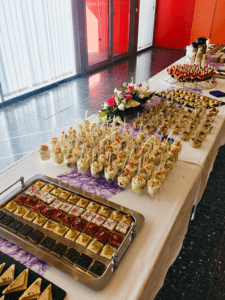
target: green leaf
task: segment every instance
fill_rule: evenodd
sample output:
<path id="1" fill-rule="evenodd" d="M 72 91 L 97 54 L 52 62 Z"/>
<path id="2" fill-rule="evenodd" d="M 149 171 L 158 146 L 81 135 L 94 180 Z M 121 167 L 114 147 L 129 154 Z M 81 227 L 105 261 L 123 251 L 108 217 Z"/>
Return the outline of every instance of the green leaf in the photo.
<path id="1" fill-rule="evenodd" d="M 100 119 L 101 117 L 105 117 L 106 115 L 105 111 L 103 112 L 99 115 Z"/>
<path id="2" fill-rule="evenodd" d="M 125 88 L 123 84 L 121 84 L 120 87 L 122 90 L 125 90 Z"/>
<path id="3" fill-rule="evenodd" d="M 104 111 L 107 115 L 110 111 L 111 110 L 104 110 Z"/>

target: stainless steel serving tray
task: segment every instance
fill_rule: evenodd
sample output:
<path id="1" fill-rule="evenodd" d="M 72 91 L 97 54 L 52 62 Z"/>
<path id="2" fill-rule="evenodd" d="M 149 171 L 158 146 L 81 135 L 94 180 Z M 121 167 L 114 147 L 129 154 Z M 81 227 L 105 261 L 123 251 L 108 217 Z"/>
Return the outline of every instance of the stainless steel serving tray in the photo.
<path id="1" fill-rule="evenodd" d="M 0 230 L 1 236 L 14 243 L 65 273 L 94 290 L 100 290 L 104 288 L 109 281 L 118 266 L 120 261 L 132 242 L 135 236 L 140 229 L 144 221 L 144 216 L 137 212 L 105 199 L 52 178 L 44 175 L 38 174 L 29 179 L 24 184 L 23 177 L 15 183 L 21 180 L 22 187 L 16 189 L 2 200 L 2 204 L 0 205 L 0 209 L 3 210 L 5 205 L 19 194 L 32 185 L 37 181 L 43 181 L 54 185 L 55 186 L 79 195 L 97 203 L 102 204 L 119 211 L 132 217 L 133 221 L 123 241 L 114 254 L 111 260 L 109 260 L 97 254 L 92 253 L 84 247 L 78 244 L 74 247 L 74 242 L 66 239 L 37 225 L 32 223 L 32 227 L 39 230 L 44 233 L 44 234 L 53 238 L 69 247 L 75 248 L 76 250 L 85 254 L 105 264 L 106 265 L 106 269 L 101 277 L 96 277 L 86 272 L 84 272 L 73 264 L 67 262 L 64 258 L 60 258 L 40 247 L 37 243 L 37 246 L 27 239 L 21 237 L 5 227 L 0 226 Z M 11 215 L 16 219 L 21 220 L 21 218 L 16 216 L 16 215 L 7 211 L 7 215 Z M 23 219 L 23 223 L 31 225 L 29 221 Z"/>

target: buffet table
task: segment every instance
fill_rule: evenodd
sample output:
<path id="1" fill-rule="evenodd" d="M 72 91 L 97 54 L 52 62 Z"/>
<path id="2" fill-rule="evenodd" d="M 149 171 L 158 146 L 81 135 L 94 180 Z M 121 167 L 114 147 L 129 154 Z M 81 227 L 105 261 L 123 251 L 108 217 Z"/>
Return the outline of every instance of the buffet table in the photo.
<path id="1" fill-rule="evenodd" d="M 225 143 L 225 108 L 223 105 L 215 122 L 212 131 L 207 137 L 200 149 L 191 148 L 188 142 L 183 143 L 183 149 L 178 161 L 159 194 L 158 201 L 154 200 L 147 193 L 143 193 L 140 197 L 131 192 L 131 188 L 116 194 L 108 199 L 138 212 L 144 215 L 145 221 L 139 233 L 123 258 L 109 284 L 101 291 L 96 292 L 88 288 L 57 269 L 51 266 L 47 270 L 44 274 L 45 278 L 49 279 L 60 287 L 65 289 L 67 293 L 66 299 L 71 300 L 75 298 L 92 299 L 154 299 L 158 291 L 162 286 L 168 269 L 175 260 L 182 246 L 183 240 L 187 230 L 193 203 L 198 203 L 206 186 L 208 177 L 214 162 L 217 151 L 220 146 Z M 25 180 L 36 174 L 44 174 L 53 178 L 68 171 L 64 165 L 54 166 L 52 162 L 41 163 L 39 157 L 37 150 L 1 172 L 0 173 L 0 191 L 4 189 L 22 176 L 25 176 Z M 153 90 L 160 91 L 169 88 L 161 81 L 166 75 L 166 70 L 164 70 L 149 80 L 150 88 Z M 218 84 L 215 89 L 225 91 L 224 79 L 218 79 Z M 203 91 L 203 95 L 209 95 L 207 91 Z M 179 61 L 184 63 L 184 57 Z M 9 193 L 12 189 L 6 192 L 5 194 Z"/>

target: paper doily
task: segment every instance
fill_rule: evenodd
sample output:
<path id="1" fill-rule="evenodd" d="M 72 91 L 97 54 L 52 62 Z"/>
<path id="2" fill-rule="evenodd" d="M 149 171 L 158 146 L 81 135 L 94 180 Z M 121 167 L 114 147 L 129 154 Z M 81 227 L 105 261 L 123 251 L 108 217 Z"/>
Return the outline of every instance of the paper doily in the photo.
<path id="1" fill-rule="evenodd" d="M 214 76 L 210 79 L 204 81 L 188 82 L 180 82 L 176 79 L 173 78 L 169 76 L 165 76 L 167 77 L 163 78 L 163 82 L 171 86 L 172 86 L 180 88 L 196 89 L 197 88 L 203 90 L 207 90 L 215 87 L 217 83 L 217 82 Z"/>

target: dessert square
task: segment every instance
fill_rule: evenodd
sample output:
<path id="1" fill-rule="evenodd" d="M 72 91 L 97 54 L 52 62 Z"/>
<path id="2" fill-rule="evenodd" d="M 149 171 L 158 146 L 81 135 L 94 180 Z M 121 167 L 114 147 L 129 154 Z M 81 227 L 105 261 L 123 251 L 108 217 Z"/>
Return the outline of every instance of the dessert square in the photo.
<path id="1" fill-rule="evenodd" d="M 110 219 L 107 219 L 106 221 L 102 226 L 110 231 L 111 231 L 115 228 L 118 223 L 118 222 L 115 221 Z"/>
<path id="2" fill-rule="evenodd" d="M 80 218 L 76 218 L 72 224 L 71 223 L 71 227 L 77 229 L 75 230 L 81 231 L 85 226 L 86 225 L 86 221 Z"/>
<path id="3" fill-rule="evenodd" d="M 50 184 L 47 184 L 41 189 L 47 192 L 52 192 L 50 191 L 54 189 L 54 186 Z"/>
<path id="4" fill-rule="evenodd" d="M 14 210 L 14 214 L 19 215 L 17 216 L 21 217 L 26 213 L 28 212 L 28 208 L 27 210 L 24 206 L 21 206 L 17 208 L 15 212 Z"/>
<path id="5" fill-rule="evenodd" d="M 52 250 L 53 253 L 59 257 L 61 257 L 63 255 L 67 248 L 67 246 L 59 242 L 59 243 L 54 246 Z"/>
<path id="6" fill-rule="evenodd" d="M 50 194 L 46 195 L 46 196 L 42 198 L 42 202 L 43 201 L 48 204 L 51 204 L 55 199 L 56 201 L 56 197 Z"/>
<path id="7" fill-rule="evenodd" d="M 126 234 L 129 227 L 129 225 L 128 224 L 124 222 L 120 222 L 116 227 L 115 230 L 123 234 Z"/>
<path id="8" fill-rule="evenodd" d="M 56 210 L 51 217 L 51 218 L 55 220 L 60 221 L 66 216 L 66 213 L 63 212 L 59 210 Z"/>
<path id="9" fill-rule="evenodd" d="M 56 210 L 52 207 L 48 206 L 46 206 L 41 212 L 42 214 L 49 218 L 51 217 Z"/>
<path id="10" fill-rule="evenodd" d="M 64 260 L 65 259 L 71 263 L 74 264 L 78 258 L 79 256 L 79 252 L 76 250 L 72 248 L 70 248 L 64 256 Z"/>
<path id="11" fill-rule="evenodd" d="M 100 206 L 100 205 L 94 202 L 90 202 L 87 208 L 87 210 L 88 210 L 92 211 L 96 213 L 98 209 Z"/>
<path id="12" fill-rule="evenodd" d="M 122 242 L 124 238 L 124 235 L 113 232 L 110 234 L 109 241 L 110 243 L 116 245 L 116 246 L 120 246 L 120 245 Z"/>
<path id="13" fill-rule="evenodd" d="M 13 212 L 20 206 L 13 201 L 10 201 L 4 208 L 7 210 L 11 212 Z"/>
<path id="14" fill-rule="evenodd" d="M 65 238 L 66 238 L 72 241 L 76 241 L 75 240 L 78 236 L 80 233 L 81 232 L 79 232 L 74 229 L 71 229 L 66 233 Z"/>
<path id="15" fill-rule="evenodd" d="M 106 218 L 102 216 L 98 215 L 96 215 L 92 221 L 94 223 L 99 226 L 101 226 L 106 220 Z"/>
<path id="16" fill-rule="evenodd" d="M 101 206 L 101 207 L 98 213 L 103 216 L 106 217 L 108 216 L 111 210 L 110 208 L 105 206 Z"/>
<path id="17" fill-rule="evenodd" d="M 60 196 L 59 195 L 63 190 L 59 188 L 56 188 L 52 190 L 51 193 L 56 196 Z"/>
<path id="18" fill-rule="evenodd" d="M 20 205 L 24 204 L 24 203 L 28 198 L 29 197 L 21 194 L 17 196 L 14 200 L 14 202 L 15 202 Z"/>
<path id="19" fill-rule="evenodd" d="M 106 268 L 106 266 L 102 263 L 98 261 L 94 261 L 94 262 L 89 269 L 89 272 L 94 275 L 97 276 L 99 276 L 100 277 L 104 272 Z"/>
<path id="20" fill-rule="evenodd" d="M 76 242 L 81 245 L 85 247 L 87 246 L 87 245 L 90 241 L 92 239 L 91 236 L 88 235 L 84 233 L 81 233 L 79 237 L 77 238 Z"/>
<path id="21" fill-rule="evenodd" d="M 84 209 L 76 206 L 73 206 L 69 212 L 70 214 L 76 217 L 81 216 L 84 211 Z"/>
<path id="22" fill-rule="evenodd" d="M 56 199 L 50 206 L 55 207 L 53 208 L 58 209 L 62 206 L 63 202 L 59 201 L 61 200 Z"/>
<path id="23" fill-rule="evenodd" d="M 64 191 L 60 193 L 59 197 L 65 200 L 71 195 L 71 193 L 67 191 Z"/>
<path id="24" fill-rule="evenodd" d="M 29 211 L 22 217 L 25 219 L 32 222 L 37 216 L 37 212 L 36 214 L 31 208 L 31 210 L 27 210 Z"/>
<path id="25" fill-rule="evenodd" d="M 43 233 L 36 229 L 36 230 L 33 231 L 29 234 L 28 239 L 32 241 L 32 242 L 36 244 L 39 243 L 44 236 L 44 235 Z"/>
<path id="26" fill-rule="evenodd" d="M 39 181 L 34 184 L 32 185 L 38 189 L 40 189 L 46 184 L 43 182 Z"/>
<path id="27" fill-rule="evenodd" d="M 28 198 L 24 203 L 24 205 L 26 205 L 30 207 L 34 207 L 38 202 L 39 200 L 35 197 L 32 196 Z"/>
<path id="28" fill-rule="evenodd" d="M 88 246 L 87 249 L 95 253 L 96 254 L 98 253 L 101 248 L 102 248 L 103 244 L 96 239 L 93 239 Z"/>
<path id="29" fill-rule="evenodd" d="M 93 260 L 92 258 L 82 253 L 78 258 L 76 262 L 76 266 L 77 266 L 83 270 L 86 271 L 91 264 Z"/>
<path id="30" fill-rule="evenodd" d="M 44 216 L 40 214 L 42 213 L 38 213 L 38 216 L 34 219 L 33 223 L 39 225 L 39 226 L 43 226 L 48 219 Z"/>
<path id="31" fill-rule="evenodd" d="M 7 214 L 1 211 L 0 212 L 0 221 L 3 217 L 7 216 L 5 215 Z"/>
<path id="32" fill-rule="evenodd" d="M 8 226 L 14 219 L 14 218 L 8 215 L 6 215 L 1 219 L 0 223 L 4 226 Z"/>
<path id="33" fill-rule="evenodd" d="M 102 252 L 101 251 L 101 256 L 106 258 L 110 260 L 111 260 L 113 253 L 117 250 L 110 245 L 106 245 L 105 247 L 104 245 Z"/>
<path id="34" fill-rule="evenodd" d="M 101 229 L 95 234 L 95 236 L 100 242 L 104 244 L 109 238 L 110 232 L 107 230 L 103 228 L 99 228 Z"/>
<path id="35" fill-rule="evenodd" d="M 47 237 L 41 242 L 40 246 L 44 249 L 48 251 L 50 251 L 54 244 L 56 240 L 49 237 Z"/>
<path id="36" fill-rule="evenodd" d="M 30 226 L 26 224 L 24 226 L 19 229 L 17 233 L 23 237 L 27 238 L 26 237 L 33 231 L 33 228 Z"/>
<path id="37" fill-rule="evenodd" d="M 32 186 L 33 187 L 31 187 L 24 191 L 25 194 L 29 196 L 34 196 L 38 190 L 37 188 Z"/>
<path id="38" fill-rule="evenodd" d="M 58 224 L 58 223 L 55 222 L 51 220 L 48 220 L 43 227 L 44 228 L 50 231 L 54 231 L 54 230 Z"/>
<path id="39" fill-rule="evenodd" d="M 81 217 L 84 219 L 89 222 L 94 218 L 96 214 L 93 212 L 88 210 L 82 214 Z"/>
<path id="40" fill-rule="evenodd" d="M 129 225 L 131 224 L 132 220 L 131 216 L 127 215 L 124 215 L 121 220 L 121 222 L 124 222 Z"/>
<path id="41" fill-rule="evenodd" d="M 12 221 L 8 227 L 9 229 L 15 232 L 17 232 L 18 231 L 20 227 L 22 227 L 23 224 L 25 224 L 17 220 L 13 220 L 15 221 Z"/>
<path id="42" fill-rule="evenodd" d="M 76 195 L 73 195 L 69 197 L 68 201 L 74 203 L 75 204 L 80 200 L 80 196 Z"/>
<path id="43" fill-rule="evenodd" d="M 114 221 L 120 222 L 121 218 L 122 218 L 122 214 L 118 211 L 113 211 L 111 216 L 110 217 L 111 220 L 116 220 Z"/>
<path id="44" fill-rule="evenodd" d="M 72 207 L 72 205 L 67 203 L 65 203 L 60 207 L 60 211 L 61 210 L 67 213 L 68 211 L 69 213 L 69 211 Z"/>
<path id="45" fill-rule="evenodd" d="M 61 236 L 64 236 L 65 234 L 69 229 L 69 228 L 61 223 L 59 223 L 55 228 L 53 231 L 55 233 Z"/>
<path id="46" fill-rule="evenodd" d="M 76 218 L 72 215 L 68 214 L 62 219 L 62 223 L 66 225 L 71 226 L 71 225 L 75 219 Z"/>
<path id="47" fill-rule="evenodd" d="M 44 197 L 48 195 L 48 192 L 47 191 L 39 190 L 35 195 L 38 199 L 42 200 L 43 198 Z"/>
<path id="48" fill-rule="evenodd" d="M 77 203 L 77 206 L 79 206 L 83 208 L 86 207 L 89 202 L 87 199 L 81 198 L 80 199 Z"/>
<path id="49" fill-rule="evenodd" d="M 97 225 L 91 222 L 91 223 L 88 224 L 84 229 L 85 232 L 92 235 L 93 237 L 97 231 L 98 231 L 100 227 Z"/>
<path id="50" fill-rule="evenodd" d="M 46 205 L 41 202 L 38 202 L 33 208 L 33 210 L 37 213 L 41 212 L 46 206 Z"/>

